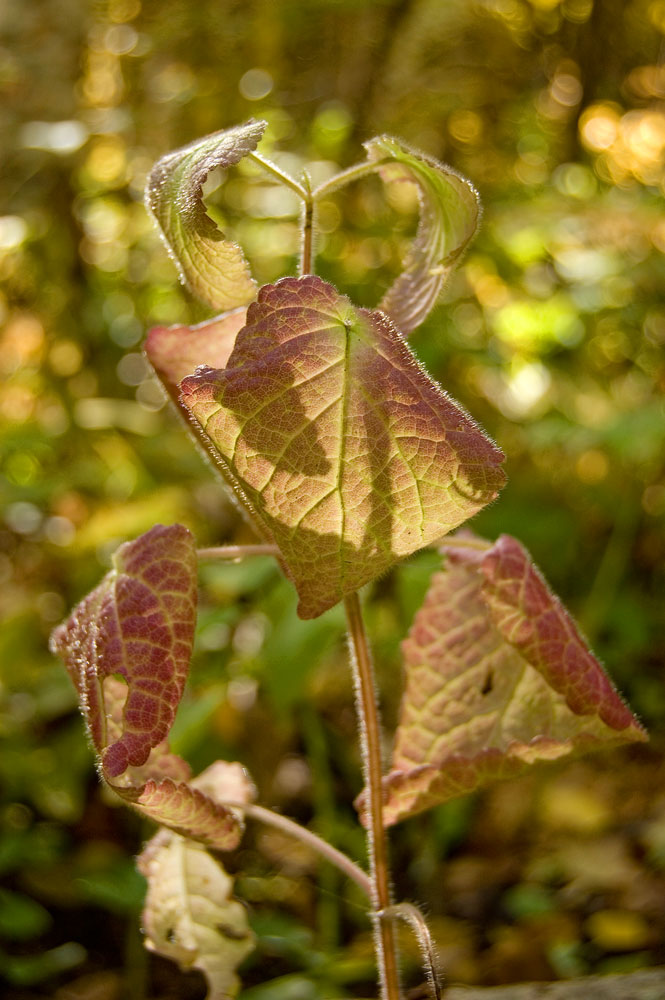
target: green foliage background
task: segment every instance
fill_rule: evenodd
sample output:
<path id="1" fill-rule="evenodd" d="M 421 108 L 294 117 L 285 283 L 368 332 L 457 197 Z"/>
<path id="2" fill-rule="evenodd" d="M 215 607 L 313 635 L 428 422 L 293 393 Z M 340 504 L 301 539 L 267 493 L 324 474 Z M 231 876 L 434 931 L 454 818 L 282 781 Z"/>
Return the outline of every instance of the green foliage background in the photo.
<path id="1" fill-rule="evenodd" d="M 663 213 L 665 146 L 664 0 L 285 0 L 5 1 L 0 14 L 0 196 L 2 521 L 0 525 L 0 779 L 0 969 L 10 997 L 98 998 L 201 997 L 201 982 L 143 954 L 137 926 L 143 888 L 130 860 L 149 830 L 110 802 L 97 784 L 68 678 L 46 649 L 49 631 L 105 571 L 112 549 L 157 522 L 183 521 L 204 544 L 252 539 L 158 393 L 139 348 L 150 324 L 200 321 L 206 315 L 183 291 L 141 203 L 145 174 L 158 156 L 187 141 L 254 116 L 269 120 L 265 152 L 296 173 L 307 164 L 321 178 L 362 158 L 362 141 L 387 131 L 453 165 L 479 188 L 485 207 L 484 226 L 438 307 L 412 340 L 431 373 L 482 422 L 507 453 L 510 483 L 497 503 L 475 522 L 479 532 L 518 534 L 576 615 L 616 682 L 653 733 L 652 746 L 552 769 L 405 823 L 394 835 L 398 893 L 425 900 L 450 978 L 486 984 L 634 967 L 664 961 L 665 834 L 662 750 L 665 715 L 663 597 L 665 590 L 665 217 Z M 177 725 L 174 747 L 199 768 L 221 755 L 247 763 L 266 803 L 294 815 L 361 859 L 364 845 L 347 802 L 359 790 L 353 715 L 339 608 L 308 624 L 296 621 L 294 595 L 269 560 L 203 568 L 198 645 L 191 686 Z M 229 864 L 252 911 L 260 948 L 245 970 L 246 1000 L 363 996 L 372 992 L 371 947 L 360 901 L 338 876 L 274 835 L 253 831 Z M 396 271 L 415 222 L 411 200 L 365 181 L 323 206 L 317 270 L 362 304 L 374 304 Z M 294 272 L 299 237 L 291 198 L 252 168 L 239 168 L 210 202 L 246 249 L 261 282 Z M 437 560 L 430 552 L 406 563 L 368 592 L 368 612 L 388 721 L 394 720 L 400 696 L 398 646 Z M 420 980 L 412 945 L 404 951 L 413 984 Z M 276 987 L 254 985 L 280 976 Z"/>

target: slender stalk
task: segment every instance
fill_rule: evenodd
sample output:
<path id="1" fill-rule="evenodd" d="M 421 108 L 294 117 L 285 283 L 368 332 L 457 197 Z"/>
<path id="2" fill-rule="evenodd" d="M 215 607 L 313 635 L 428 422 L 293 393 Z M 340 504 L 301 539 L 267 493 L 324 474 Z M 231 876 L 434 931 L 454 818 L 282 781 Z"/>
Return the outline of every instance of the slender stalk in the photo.
<path id="1" fill-rule="evenodd" d="M 392 921 L 381 920 L 380 913 L 390 907 L 391 903 L 387 837 L 383 822 L 383 807 L 381 741 L 379 714 L 371 659 L 357 592 L 346 597 L 344 601 L 348 624 L 359 727 L 365 789 L 368 799 L 368 840 L 375 939 L 382 1000 L 400 1000 L 400 993 L 395 935 Z"/>
<path id="2" fill-rule="evenodd" d="M 266 555 L 275 556 L 279 554 L 279 550 L 276 545 L 268 544 L 253 544 L 249 545 L 230 545 L 202 548 L 198 548 L 197 553 L 199 559 L 210 559 L 233 560 L 241 559 L 246 557 Z"/>
<path id="3" fill-rule="evenodd" d="M 246 816 L 282 831 L 310 847 L 355 882 L 366 895 L 371 898 L 372 888 L 370 880 L 366 873 L 346 855 L 334 847 L 310 830 L 288 818 L 259 805 L 228 801 L 219 803 L 230 808 L 242 810 Z"/>
<path id="4" fill-rule="evenodd" d="M 313 263 L 313 234 L 314 212 L 314 199 L 312 194 L 309 174 L 304 172 L 303 177 L 306 194 L 303 207 L 303 212 L 301 225 L 302 233 L 302 244 L 300 266 L 300 274 L 303 275 L 312 273 Z"/>
<path id="5" fill-rule="evenodd" d="M 381 912 L 380 916 L 384 919 L 399 918 L 409 924 L 417 938 L 426 969 L 433 1000 L 442 1000 L 441 988 L 437 972 L 437 965 L 434 947 L 428 925 L 424 917 L 418 908 L 409 902 L 394 904 Z"/>
<path id="6" fill-rule="evenodd" d="M 256 152 L 248 153 L 248 158 L 255 162 L 279 181 L 290 188 L 306 203 L 309 199 L 309 192 L 287 173 L 269 160 Z"/>
<path id="7" fill-rule="evenodd" d="M 313 200 L 317 201 L 344 186 L 371 174 L 375 174 L 383 161 L 361 163 L 353 166 L 337 174 L 320 184 L 312 193 Z"/>

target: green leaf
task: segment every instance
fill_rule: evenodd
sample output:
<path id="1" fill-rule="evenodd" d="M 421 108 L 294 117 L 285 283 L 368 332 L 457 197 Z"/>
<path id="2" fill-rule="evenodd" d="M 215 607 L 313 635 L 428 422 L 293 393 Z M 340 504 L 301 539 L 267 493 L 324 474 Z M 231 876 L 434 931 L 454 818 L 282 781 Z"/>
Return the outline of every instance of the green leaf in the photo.
<path id="1" fill-rule="evenodd" d="M 492 545 L 465 535 L 457 547 L 447 548 L 448 565 L 433 577 L 430 590 L 403 645 L 406 685 L 386 790 L 385 822 L 390 824 L 497 779 L 517 774 L 535 762 L 646 738 L 644 732 L 585 643 L 570 615 L 550 590 L 521 544 L 505 534 Z"/>
<path id="2" fill-rule="evenodd" d="M 113 568 L 100 585 L 75 608 L 68 620 L 53 632 L 50 648 L 63 658 L 77 690 L 93 744 L 101 757 L 104 774 L 110 781 L 123 773 L 129 765 L 142 766 L 169 733 L 188 673 L 195 626 L 197 595 L 197 557 L 193 536 L 183 525 L 156 526 L 137 539 L 120 546 L 113 558 Z M 115 739 L 108 731 L 112 709 L 104 703 L 107 695 L 116 705 L 120 697 L 117 686 L 104 687 L 114 674 L 123 677 L 127 687 L 121 710 L 122 723 Z"/>
<path id="3" fill-rule="evenodd" d="M 415 239 L 404 262 L 404 270 L 385 295 L 379 307 L 387 313 L 403 334 L 407 335 L 422 323 L 433 307 L 447 279 L 477 231 L 481 211 L 479 196 L 473 185 L 450 168 L 388 136 L 380 136 L 365 143 L 369 160 L 377 163 L 377 169 L 386 182 L 414 182 L 418 187 L 420 206 L 420 219 Z"/>
<path id="4" fill-rule="evenodd" d="M 254 937 L 249 927 L 245 908 L 231 897 L 232 880 L 220 863 L 212 858 L 202 846 L 166 830 L 161 830 L 148 844 L 138 859 L 139 869 L 149 882 L 143 917 L 147 948 L 178 963 L 183 970 L 194 968 L 203 972 L 209 984 L 208 1000 L 229 1000 L 237 995 L 240 984 L 235 969 L 254 948 Z"/>
<path id="5" fill-rule="evenodd" d="M 156 219 L 167 247 L 177 266 L 182 280 L 204 303 L 218 310 L 229 310 L 246 304 L 256 297 L 256 285 L 241 249 L 225 236 L 206 212 L 202 194 L 203 185 L 209 173 L 216 167 L 229 168 L 255 149 L 266 128 L 266 122 L 251 120 L 242 125 L 215 133 L 164 156 L 152 169 L 146 185 L 146 204 Z"/>
<path id="6" fill-rule="evenodd" d="M 311 275 L 299 279 L 287 278 L 261 289 L 258 301 L 251 305 L 225 370 L 202 367 L 181 382 L 181 398 L 249 500 L 267 535 L 279 546 L 286 571 L 295 584 L 300 599 L 298 613 L 303 618 L 315 617 L 413 552 L 440 539 L 492 500 L 504 482 L 501 453 L 464 411 L 427 376 L 392 323 L 382 313 L 358 309 L 326 282 Z"/>

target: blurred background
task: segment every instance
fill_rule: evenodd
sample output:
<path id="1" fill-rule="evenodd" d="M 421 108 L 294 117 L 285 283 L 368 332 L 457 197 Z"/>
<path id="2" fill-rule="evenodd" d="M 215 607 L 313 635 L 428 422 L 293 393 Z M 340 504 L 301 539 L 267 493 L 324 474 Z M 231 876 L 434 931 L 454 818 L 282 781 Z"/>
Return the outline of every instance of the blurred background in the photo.
<path id="1" fill-rule="evenodd" d="M 392 834 L 398 896 L 424 901 L 450 981 L 488 984 L 633 969 L 665 962 L 664 614 L 665 572 L 665 181 L 665 0 L 197 0 L 4 0 L 0 12 L 0 176 L 1 460 L 0 581 L 0 972 L 8 999 L 102 1000 L 204 997 L 203 981 L 143 952 L 138 928 L 144 885 L 132 862 L 151 828 L 111 801 L 98 784 L 70 682 L 47 648 L 49 631 L 104 574 L 115 546 L 158 523 L 185 522 L 203 544 L 253 540 L 155 386 L 140 350 L 147 326 L 199 321 L 207 315 L 182 288 L 141 202 L 146 173 L 159 156 L 187 141 L 254 116 L 270 123 L 261 151 L 297 175 L 307 163 L 318 180 L 363 158 L 362 141 L 387 131 L 456 167 L 479 188 L 485 208 L 483 227 L 436 310 L 413 337 L 414 348 L 435 378 L 479 420 L 506 451 L 509 485 L 474 527 L 491 538 L 503 530 L 519 536 L 574 613 L 615 681 L 653 735 L 650 745 L 551 766 L 406 822 Z M 268 559 L 203 567 L 196 659 L 172 742 L 197 770 L 221 756 L 249 766 L 264 803 L 294 816 L 361 860 L 365 847 L 349 802 L 360 786 L 340 609 L 307 624 L 296 620 L 294 594 Z M 374 995 L 371 944 L 361 898 L 340 876 L 279 835 L 254 828 L 227 863 L 251 912 L 259 947 L 243 970 L 245 1000 L 297 1000 Z M 395 274 L 416 222 L 415 204 L 403 191 L 365 180 L 322 205 L 317 270 L 362 305 L 374 305 Z M 208 182 L 210 209 L 241 242 L 262 282 L 294 272 L 298 247 L 297 204 L 256 167 L 242 167 Z M 423 552 L 367 590 L 367 610 L 388 726 L 395 720 L 400 695 L 399 645 L 437 563 L 436 554 Z M 403 948 L 411 997 L 422 996 L 416 948 L 406 937 Z"/>

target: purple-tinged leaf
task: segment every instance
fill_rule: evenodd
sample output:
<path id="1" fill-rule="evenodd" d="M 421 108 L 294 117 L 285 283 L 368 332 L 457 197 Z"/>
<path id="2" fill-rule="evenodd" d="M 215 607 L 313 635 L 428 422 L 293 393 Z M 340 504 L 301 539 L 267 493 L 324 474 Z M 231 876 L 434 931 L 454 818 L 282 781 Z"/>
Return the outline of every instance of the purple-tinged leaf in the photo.
<path id="1" fill-rule="evenodd" d="M 238 845 L 244 829 L 243 814 L 225 805 L 225 801 L 246 804 L 254 799 L 254 787 L 240 764 L 217 761 L 197 778 L 188 782 L 176 781 L 167 776 L 161 779 L 150 778 L 142 788 L 131 789 L 112 786 L 121 797 L 147 817 L 175 832 L 198 841 L 214 849 L 226 851 L 234 849 Z"/>
<path id="2" fill-rule="evenodd" d="M 404 262 L 404 269 L 386 294 L 379 307 L 387 313 L 401 332 L 406 336 L 424 320 L 434 305 L 448 277 L 477 231 L 480 215 L 479 196 L 473 185 L 450 168 L 425 155 L 409 148 L 389 136 L 380 136 L 365 143 L 369 160 L 377 163 L 377 168 L 385 181 L 414 182 L 418 188 L 420 204 L 420 219 L 415 239 Z"/>
<path id="3" fill-rule="evenodd" d="M 318 615 L 404 557 L 446 535 L 493 499 L 503 484 L 502 454 L 463 410 L 427 376 L 392 323 L 382 313 L 359 309 L 327 283 L 312 275 L 285 279 L 261 289 L 258 301 L 250 306 L 225 370 L 202 368 L 181 382 L 181 398 L 244 491 L 263 526 L 263 534 L 276 543 L 300 596 L 298 612 L 305 619 Z"/>
<path id="4" fill-rule="evenodd" d="M 521 544 L 507 535 L 482 550 L 466 537 L 457 547 L 445 548 L 449 560 L 443 571 L 434 575 L 428 594 L 403 645 L 406 682 L 390 773 L 385 780 L 386 798 L 384 818 L 387 825 L 502 777 L 516 775 L 532 763 L 631 741 L 643 741 L 646 735 L 583 640 L 570 615 L 550 590 Z"/>
<path id="5" fill-rule="evenodd" d="M 256 297 L 256 285 L 241 249 L 224 235 L 206 212 L 202 194 L 203 185 L 210 172 L 217 167 L 227 168 L 236 164 L 248 154 L 254 151 L 266 128 L 266 122 L 252 120 L 242 125 L 215 133 L 164 156 L 153 168 L 148 178 L 146 189 L 146 204 L 158 223 L 167 247 L 177 265 L 182 281 L 203 301 L 216 310 L 228 310 L 245 305 Z"/>
<path id="6" fill-rule="evenodd" d="M 145 765 L 152 749 L 162 743 L 171 727 L 188 672 L 195 626 L 197 586 L 197 560 L 194 538 L 182 525 L 156 526 L 140 537 L 119 547 L 113 558 L 113 568 L 98 587 L 75 608 L 69 619 L 53 632 L 51 649 L 63 658 L 76 687 L 92 741 L 101 758 L 104 776 L 111 781 L 131 766 Z M 110 738 L 106 726 L 120 695 L 116 685 L 107 690 L 112 704 L 106 705 L 105 680 L 119 674 L 127 684 L 127 696 L 122 711 L 121 733 Z"/>
<path id="7" fill-rule="evenodd" d="M 184 377 L 194 372 L 198 366 L 205 365 L 215 368 L 224 368 L 232 351 L 238 331 L 245 325 L 246 309 L 240 308 L 194 326 L 155 327 L 150 330 L 144 346 L 147 357 L 170 395 L 177 400 L 179 384 Z"/>
<path id="8" fill-rule="evenodd" d="M 203 846 L 167 830 L 160 830 L 145 847 L 137 862 L 139 869 L 149 883 L 142 919 L 148 949 L 174 961 L 184 970 L 195 968 L 205 975 L 208 985 L 207 1000 L 229 1000 L 236 996 L 240 985 L 236 972 L 238 966 L 254 948 L 254 937 L 249 927 L 246 912 L 242 904 L 232 898 L 232 880 L 218 861 L 210 856 Z"/>

